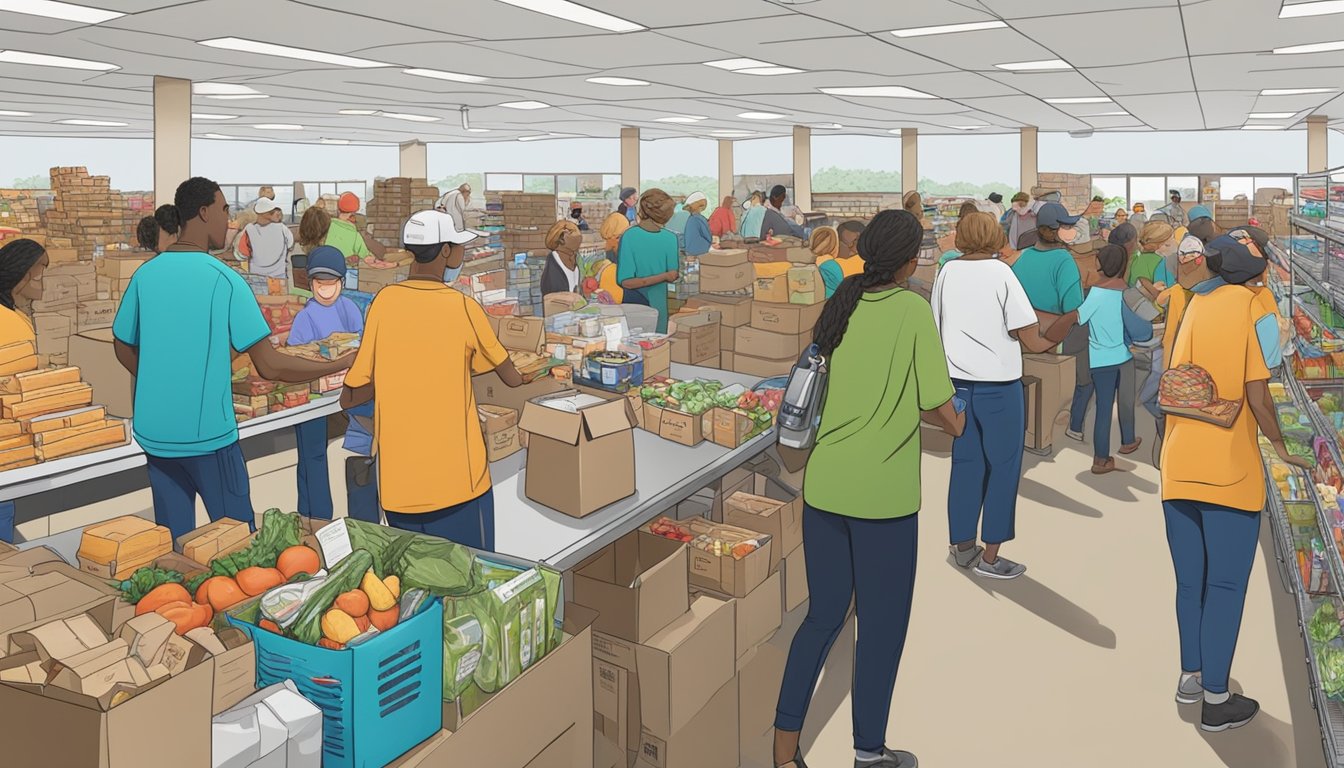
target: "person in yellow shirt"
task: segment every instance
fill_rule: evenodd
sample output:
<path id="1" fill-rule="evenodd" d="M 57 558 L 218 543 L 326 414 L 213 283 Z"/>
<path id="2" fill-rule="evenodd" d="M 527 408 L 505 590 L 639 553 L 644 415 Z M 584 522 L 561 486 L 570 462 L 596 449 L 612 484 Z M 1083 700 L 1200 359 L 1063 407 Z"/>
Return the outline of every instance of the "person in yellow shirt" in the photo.
<path id="1" fill-rule="evenodd" d="M 827 299 L 831 298 L 845 278 L 862 273 L 864 269 L 864 261 L 857 253 L 856 244 L 865 227 L 862 222 L 851 220 L 841 223 L 836 229 L 822 228 L 814 232 L 812 242 L 813 253 L 818 253 L 818 232 L 834 232 L 834 246 L 826 245 L 830 238 L 828 234 L 823 234 L 822 250 L 829 250 L 832 255 L 824 258 L 819 253 L 817 261 L 826 290 L 825 294 Z"/>
<path id="2" fill-rule="evenodd" d="M 29 319 L 32 302 L 41 298 L 43 291 L 43 274 L 50 261 L 44 247 L 31 239 L 16 239 L 0 248 L 0 374 L 7 375 L 36 368 L 35 347 L 35 330 Z M 13 542 L 15 504 L 11 501 L 0 502 L 0 541 Z"/>
<path id="3" fill-rule="evenodd" d="M 1220 406 L 1235 413 L 1230 427 L 1182 413 L 1168 413 L 1161 460 L 1162 496 L 1167 536 L 1175 572 L 1181 671 L 1175 699 L 1182 704 L 1202 703 L 1201 728 L 1206 731 L 1219 731 L 1247 724 L 1260 709 L 1257 701 L 1228 691 L 1230 668 L 1239 632 L 1247 586 L 1259 538 L 1260 514 L 1266 499 L 1265 478 L 1257 438 L 1257 426 L 1283 463 L 1309 469 L 1309 462 L 1288 453 L 1267 384 L 1275 350 L 1267 347 L 1260 328 L 1272 324 L 1277 338 L 1277 323 L 1264 313 L 1260 298 L 1246 284 L 1264 271 L 1263 261 L 1241 240 L 1226 235 L 1212 240 L 1198 258 L 1182 252 L 1178 278 L 1189 295 L 1177 324 L 1168 361 L 1169 370 L 1185 366 L 1200 369 L 1213 387 L 1212 403 L 1180 403 L 1192 407 Z M 1162 382 L 1163 403 L 1188 399 L 1180 378 L 1169 373 Z"/>
<path id="4" fill-rule="evenodd" d="M 404 226 L 403 246 L 415 255 L 408 280 L 382 288 L 369 308 L 361 347 L 345 380 L 340 406 L 347 410 L 374 400 L 373 452 L 376 457 L 382 506 L 391 527 L 433 535 L 486 551 L 494 549 L 494 505 L 491 477 L 471 383 L 471 375 L 495 371 L 506 386 L 519 387 L 524 381 L 499 342 L 481 305 L 444 282 L 445 271 L 460 268 L 465 254 L 463 246 L 478 236 L 475 232 L 458 230 L 451 216 L 441 211 L 423 211 L 412 216 Z M 434 401 L 426 405 L 425 394 L 433 391 Z"/>

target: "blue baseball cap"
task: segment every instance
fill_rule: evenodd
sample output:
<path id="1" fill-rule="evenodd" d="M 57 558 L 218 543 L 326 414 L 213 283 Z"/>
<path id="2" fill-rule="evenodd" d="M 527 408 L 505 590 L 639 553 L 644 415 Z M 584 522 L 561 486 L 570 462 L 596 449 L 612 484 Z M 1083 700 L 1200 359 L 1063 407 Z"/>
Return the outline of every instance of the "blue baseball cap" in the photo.
<path id="1" fill-rule="evenodd" d="M 1046 202 L 1038 211 L 1036 217 L 1038 226 L 1044 226 L 1055 229 L 1065 226 L 1071 227 L 1077 224 L 1081 217 L 1068 215 L 1067 211 L 1060 203 Z"/>
<path id="2" fill-rule="evenodd" d="M 1193 221 L 1197 219 L 1204 218 L 1212 219 L 1213 218 L 1212 214 L 1207 207 L 1200 205 L 1192 207 L 1188 213 L 1188 220 Z"/>
<path id="3" fill-rule="evenodd" d="M 344 279 L 347 271 L 344 255 L 340 250 L 332 246 L 322 245 L 309 252 L 306 270 L 309 278 L 319 277 L 324 278 Z"/>

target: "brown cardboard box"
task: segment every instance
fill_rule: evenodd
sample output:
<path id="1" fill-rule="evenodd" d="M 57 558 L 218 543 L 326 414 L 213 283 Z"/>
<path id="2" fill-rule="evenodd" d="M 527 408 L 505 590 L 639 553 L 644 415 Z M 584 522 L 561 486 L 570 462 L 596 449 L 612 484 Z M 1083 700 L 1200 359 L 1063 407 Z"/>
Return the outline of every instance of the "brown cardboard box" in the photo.
<path id="1" fill-rule="evenodd" d="M 48 312 L 46 313 L 35 313 L 32 318 L 37 340 L 37 351 L 39 355 L 51 355 L 68 354 L 68 340 L 72 330 L 72 323 L 69 316 L 62 314 Z"/>
<path id="2" fill-rule="evenodd" d="M 776 570 L 784 557 L 802 544 L 801 502 L 797 494 L 789 494 L 784 486 L 776 480 L 757 475 L 753 479 L 768 492 L 773 492 L 777 498 L 754 494 L 740 490 L 733 492 L 726 497 L 723 506 L 723 521 L 731 525 L 771 535 L 772 546 L 771 571 Z"/>
<path id="3" fill-rule="evenodd" d="M 56 619 L 87 613 L 107 623 L 133 614 L 133 607 L 119 600 L 117 592 L 104 581 L 74 569 L 44 547 L 8 556 L 0 564 L 0 648 L 4 647 L 4 640 L 10 633 L 23 630 Z"/>
<path id="4" fill-rule="evenodd" d="M 692 589 L 692 596 L 703 594 L 735 605 L 735 627 L 737 666 L 739 673 L 750 652 L 769 640 L 779 629 L 782 623 L 782 575 L 776 572 L 744 598 L 734 598 L 717 592 L 696 588 Z"/>
<path id="5" fill-rule="evenodd" d="M 1055 417 L 1071 400 L 1075 385 L 1076 359 L 1072 356 L 1047 353 L 1023 355 L 1023 376 L 1033 376 L 1041 381 L 1040 401 L 1043 411 L 1041 418 L 1052 424 Z"/>
<path id="6" fill-rule="evenodd" d="M 736 680 L 729 680 L 710 699 L 703 709 L 690 720 L 684 728 L 668 737 L 660 737 L 647 731 L 642 731 L 636 764 L 637 768 L 737 768 L 739 758 L 738 735 L 738 688 Z"/>
<path id="7" fill-rule="evenodd" d="M 508 349 L 538 353 L 543 350 L 545 335 L 545 319 L 538 317 L 514 317 L 499 318 L 498 336 L 501 345 Z"/>
<path id="8" fill-rule="evenodd" d="M 529 434 L 525 494 L 527 498 L 574 517 L 583 517 L 636 492 L 633 432 L 636 422 L 629 399 L 618 397 L 582 408 L 576 413 L 563 411 L 540 404 L 544 401 L 565 397 L 564 392 L 526 402 L 523 407 L 520 428 Z"/>
<path id="9" fill-rule="evenodd" d="M 700 266 L 699 283 L 701 291 L 707 293 L 733 293 L 751 288 L 754 278 L 754 273 L 750 264 L 744 263 L 731 266 L 715 266 L 707 265 L 702 262 Z"/>
<path id="10" fill-rule="evenodd" d="M 390 268 L 376 268 L 362 263 L 357 270 L 358 287 L 361 292 L 375 294 L 384 287 L 405 280 L 409 275 L 409 266 L 401 266 Z"/>
<path id="11" fill-rule="evenodd" d="M 772 544 L 764 534 L 735 526 L 701 520 L 684 521 L 682 525 L 691 527 L 693 535 L 706 535 L 712 540 L 724 540 L 723 552 L 716 555 L 712 549 L 688 548 L 689 564 L 689 583 L 695 586 L 724 593 L 734 597 L 744 597 L 766 580 L 773 569 Z M 731 552 L 732 545 L 746 540 L 757 540 L 760 546 L 742 557 L 734 557 Z"/>
<path id="12" fill-rule="evenodd" d="M 770 359 L 788 359 L 794 362 L 812 341 L 812 333 L 810 329 L 801 333 L 784 333 L 760 329 L 749 326 L 743 326 L 736 329 L 736 337 L 734 349 L 747 353 L 755 357 Z"/>
<path id="13" fill-rule="evenodd" d="M 1033 376 L 1024 376 L 1022 380 L 1023 385 L 1026 411 L 1026 424 L 1025 447 L 1036 450 L 1042 450 L 1051 446 L 1052 440 L 1047 440 L 1043 446 L 1040 439 L 1048 433 L 1040 422 L 1040 417 L 1042 412 L 1040 400 L 1041 390 L 1041 380 Z M 1052 424 L 1049 432 L 1053 432 Z"/>
<path id="14" fill-rule="evenodd" d="M 727 474 L 721 481 L 714 499 L 711 517 L 714 521 L 732 522 L 725 518 L 726 500 L 735 493 L 743 492 L 768 499 L 786 506 L 780 513 L 781 526 L 775 544 L 782 558 L 791 553 L 796 547 L 801 545 L 801 522 L 803 502 L 799 491 L 778 478 L 745 469 L 736 469 Z M 750 524 L 741 527 L 751 528 Z M 760 525 L 769 525 L 765 521 Z"/>
<path id="15" fill-rule="evenodd" d="M 211 655 L 211 660 L 214 670 L 212 713 L 217 715 L 234 706 L 256 691 L 256 645 L 238 628 L 228 627 L 218 632 L 218 639 L 226 649 L 224 653 Z"/>
<path id="16" fill-rule="evenodd" d="M 752 298 L 748 296 L 712 296 L 702 295 L 690 299 L 687 303 L 687 307 L 705 307 L 720 313 L 722 326 L 733 328 L 748 324 L 751 320 Z"/>
<path id="17" fill-rule="evenodd" d="M 768 757 L 769 753 L 750 754 L 747 749 L 754 749 L 757 738 L 772 732 L 775 711 L 787 658 L 787 649 L 768 642 L 745 656 L 739 664 L 739 671 L 737 679 L 739 700 L 739 727 L 742 749 L 740 760 L 743 764 Z"/>
<path id="18" fill-rule="evenodd" d="M 799 607 L 808 597 L 808 591 L 804 551 L 805 547 L 800 545 L 798 548 L 784 558 L 782 570 L 784 583 L 783 598 L 783 609 L 786 613 Z"/>
<path id="19" fill-rule="evenodd" d="M 80 368 L 83 379 L 93 387 L 93 401 L 106 407 L 108 415 L 123 418 L 133 417 L 133 401 L 134 379 L 115 357 L 111 328 L 83 332 L 69 339 L 69 360 L 72 365 Z"/>
<path id="20" fill-rule="evenodd" d="M 702 268 L 706 266 L 721 267 L 732 267 L 749 263 L 748 251 L 744 249 L 713 249 L 697 258 Z"/>
<path id="21" fill-rule="evenodd" d="M 127 253 L 112 253 L 106 255 L 101 259 L 95 262 L 95 267 L 97 274 L 115 282 L 129 280 L 137 269 L 149 259 L 148 255 Z"/>
<path id="22" fill-rule="evenodd" d="M 670 372 L 672 343 L 670 339 L 665 343 L 659 344 L 651 349 L 643 349 L 644 361 L 644 379 L 648 379 L 657 376 L 667 376 Z"/>
<path id="23" fill-rule="evenodd" d="M 688 611 L 688 561 L 686 544 L 634 530 L 575 567 L 572 577 L 574 602 L 592 609 L 599 613 L 594 626 L 599 632 L 635 643 L 645 642 Z"/>
<path id="24" fill-rule="evenodd" d="M 771 303 L 788 304 L 789 297 L 787 272 L 786 274 L 763 277 L 757 277 L 754 281 L 754 287 L 753 291 L 755 303 Z"/>
<path id="25" fill-rule="evenodd" d="M 824 304 L 815 304 L 807 306 L 771 303 L 755 301 L 750 326 L 763 330 L 787 334 L 795 334 L 811 332 L 821 315 Z"/>
<path id="26" fill-rule="evenodd" d="M 734 605 L 703 595 L 693 601 L 688 612 L 636 649 L 640 693 L 641 731 L 665 740 L 683 729 L 712 698 L 723 685 L 733 679 L 736 670 Z"/>
<path id="27" fill-rule="evenodd" d="M 742 374 L 764 378 L 788 375 L 798 360 L 797 356 L 785 359 L 768 359 L 755 357 L 738 351 L 733 353 L 733 365 L 732 370 Z"/>
<path id="28" fill-rule="evenodd" d="M 754 420 L 749 416 L 727 408 L 715 407 L 708 412 L 711 417 L 712 430 L 708 432 L 707 436 L 714 444 L 731 449 L 735 449 L 741 446 L 756 427 Z"/>
<path id="29" fill-rule="evenodd" d="M 720 362 L 719 369 L 726 371 L 736 371 L 736 352 L 722 351 L 720 353 Z"/>
<path id="30" fill-rule="evenodd" d="M 78 330 L 81 334 L 86 331 L 97 329 L 110 328 L 116 315 L 117 302 L 110 300 L 93 300 L 80 303 L 78 307 Z"/>
<path id="31" fill-rule="evenodd" d="M 565 389 L 565 384 L 551 377 L 542 377 L 517 388 L 508 387 L 500 379 L 497 373 L 491 372 L 475 376 L 472 380 L 473 390 L 477 404 L 487 404 L 520 411 L 524 408 L 525 403 L 535 398 L 560 392 Z"/>
<path id="32" fill-rule="evenodd" d="M 493 462 L 501 460 L 521 450 L 518 425 L 519 411 L 488 405 L 478 405 L 477 409 L 485 441 L 488 461 Z"/>
<path id="33" fill-rule="evenodd" d="M 643 405 L 642 425 L 644 429 L 670 441 L 690 447 L 698 445 L 706 439 L 707 432 L 712 432 L 713 426 L 711 413 L 695 415 L 676 410 L 661 408 L 646 401 Z M 708 416 L 709 430 L 705 429 Z"/>
<path id="34" fill-rule="evenodd" d="M 735 342 L 737 329 L 726 325 L 722 325 L 720 335 L 720 351 L 733 352 L 736 348 Z"/>
<path id="35" fill-rule="evenodd" d="M 113 579 L 125 579 L 134 571 L 173 549 L 173 543 L 168 529 L 136 516 L 126 515 L 84 529 L 78 553 L 81 570 L 99 577 Z"/>
<path id="36" fill-rule="evenodd" d="M 824 286 L 817 266 L 810 264 L 803 266 L 796 266 L 790 269 L 787 275 L 789 295 L 790 304 L 807 305 L 817 304 L 824 300 L 825 295 Z"/>
<path id="37" fill-rule="evenodd" d="M 228 555 L 247 547 L 250 542 L 252 535 L 247 524 L 241 521 L 230 518 L 221 518 L 181 536 L 175 541 L 175 549 L 196 563 L 207 566 L 216 558 Z"/>
<path id="38" fill-rule="evenodd" d="M 680 364 L 700 365 L 718 356 L 720 338 L 721 316 L 717 311 L 703 309 L 695 312 L 684 312 L 672 317 L 669 322 L 669 332 L 672 336 L 671 361 Z"/>
<path id="39" fill-rule="evenodd" d="M 617 637 L 594 631 L 593 636 L 594 686 L 595 700 L 594 726 L 600 740 L 606 740 L 623 758 L 628 754 L 632 757 L 638 746 L 640 735 L 640 689 L 638 679 L 637 644 Z M 621 765 L 627 765 L 623 759 Z"/>

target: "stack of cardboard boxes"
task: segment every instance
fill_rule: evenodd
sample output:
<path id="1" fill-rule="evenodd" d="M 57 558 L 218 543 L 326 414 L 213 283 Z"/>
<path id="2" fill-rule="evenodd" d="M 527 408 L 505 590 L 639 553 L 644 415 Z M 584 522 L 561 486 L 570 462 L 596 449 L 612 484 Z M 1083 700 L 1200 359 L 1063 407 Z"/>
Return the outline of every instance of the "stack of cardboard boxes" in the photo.
<path id="1" fill-rule="evenodd" d="M 366 205 L 366 219 L 369 232 L 375 239 L 385 243 L 400 243 L 404 223 L 414 213 L 433 209 L 439 196 L 438 188 L 428 185 L 425 179 L 416 179 L 403 177 L 375 180 L 373 195 Z M 335 210 L 334 206 L 329 205 L 327 210 Z"/>
<path id="2" fill-rule="evenodd" d="M 110 246 L 116 244 L 134 242 L 135 215 L 120 192 L 111 189 L 109 176 L 89 176 L 87 169 L 82 167 L 57 167 L 50 170 L 51 187 L 55 194 L 53 206 L 45 215 L 50 236 L 68 239 L 73 247 L 82 253 L 92 253 L 97 246 Z"/>
<path id="3" fill-rule="evenodd" d="M 24 237 L 36 240 L 41 243 L 45 243 L 46 230 L 41 218 L 38 203 L 32 190 L 6 189 L 0 191 L 0 228 L 9 228 L 18 230 L 16 237 Z M 4 243 L 4 235 L 0 234 L 0 244 Z"/>
<path id="4" fill-rule="evenodd" d="M 129 433 L 125 421 L 109 418 L 104 407 L 92 405 L 93 388 L 82 379 L 79 367 L 35 369 L 0 378 L 0 469 L 10 469 L 123 444 L 128 441 Z"/>
<path id="5" fill-rule="evenodd" d="M 519 251 L 536 252 L 545 252 L 545 233 L 557 221 L 556 196 L 552 194 L 535 194 L 519 192 L 506 192 L 501 195 L 503 207 L 503 220 L 505 229 L 502 240 L 506 258 L 510 259 Z"/>
<path id="6" fill-rule="evenodd" d="M 751 253 L 755 271 L 754 296 L 750 321 L 737 329 L 734 342 L 733 370 L 740 373 L 764 377 L 787 375 L 802 353 L 811 342 L 813 329 L 821 314 L 825 297 L 825 288 L 811 250 L 803 247 L 777 248 L 755 247 Z"/>
<path id="7" fill-rule="evenodd" d="M 1092 179 L 1090 175 L 1059 173 L 1038 173 L 1037 184 L 1029 191 L 1034 199 L 1046 191 L 1056 191 L 1060 193 L 1060 203 L 1072 214 L 1079 214 L 1087 207 L 1093 195 Z"/>

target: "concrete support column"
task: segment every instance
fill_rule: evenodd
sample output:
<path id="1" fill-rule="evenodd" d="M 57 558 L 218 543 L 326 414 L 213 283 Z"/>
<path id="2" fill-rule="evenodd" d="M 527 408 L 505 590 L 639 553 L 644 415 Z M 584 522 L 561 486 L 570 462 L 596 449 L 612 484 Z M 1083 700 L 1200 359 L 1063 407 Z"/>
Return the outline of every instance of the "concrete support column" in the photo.
<path id="1" fill-rule="evenodd" d="M 812 185 L 811 138 L 811 128 L 804 126 L 793 126 L 793 169 L 794 185 L 793 202 L 801 211 L 808 212 L 813 211 L 812 200 Z"/>
<path id="2" fill-rule="evenodd" d="M 414 179 L 427 179 L 427 146 L 424 142 L 416 140 L 399 144 L 399 176 Z"/>
<path id="3" fill-rule="evenodd" d="M 1320 115 L 1312 115 L 1307 117 L 1307 172 L 1312 173 L 1322 172 L 1328 170 L 1328 150 L 1327 117 Z"/>
<path id="4" fill-rule="evenodd" d="M 718 143 L 718 179 L 719 201 L 733 194 L 734 182 L 734 148 L 732 140 L 720 139 Z"/>
<path id="5" fill-rule="evenodd" d="M 1020 131 L 1020 190 L 1029 192 L 1038 184 L 1038 129 L 1034 127 L 1022 127 Z"/>
<path id="6" fill-rule="evenodd" d="M 154 189 L 156 206 L 173 203 L 176 187 L 191 176 L 191 135 L 192 83 L 188 80 L 156 76 L 153 80 L 154 150 Z"/>
<path id="7" fill-rule="evenodd" d="M 622 186 L 640 189 L 641 178 L 640 171 L 640 134 L 638 128 L 630 127 L 622 127 L 620 133 L 620 149 Z"/>
<path id="8" fill-rule="evenodd" d="M 902 128 L 901 135 L 902 154 L 901 159 L 901 181 L 903 194 L 917 190 L 918 182 L 918 134 L 916 128 Z"/>

